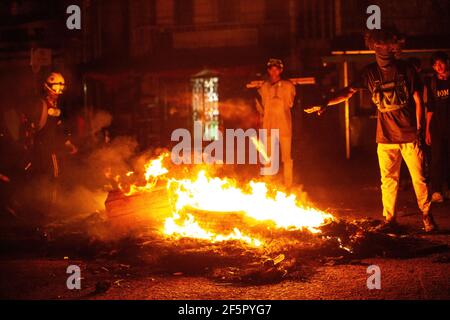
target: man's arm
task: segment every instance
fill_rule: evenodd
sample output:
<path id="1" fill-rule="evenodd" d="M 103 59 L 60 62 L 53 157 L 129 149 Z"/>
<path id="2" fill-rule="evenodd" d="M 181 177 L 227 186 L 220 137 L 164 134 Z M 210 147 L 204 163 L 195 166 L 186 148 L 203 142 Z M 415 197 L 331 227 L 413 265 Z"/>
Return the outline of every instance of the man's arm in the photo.
<path id="1" fill-rule="evenodd" d="M 420 91 L 415 91 L 413 95 L 416 107 L 417 129 L 419 132 L 422 128 L 423 110 L 423 105 L 422 98 L 419 92 Z"/>
<path id="2" fill-rule="evenodd" d="M 289 108 L 292 108 L 295 102 L 296 90 L 295 86 L 290 80 L 289 82 L 290 86 L 289 87 L 289 93 L 288 102 Z"/>
<path id="3" fill-rule="evenodd" d="M 433 116 L 434 112 L 434 104 L 433 97 L 430 93 L 429 87 L 429 83 L 426 83 L 424 87 L 424 102 L 426 109 L 426 118 L 425 139 L 425 143 L 430 146 L 431 146 L 432 142 L 431 131 L 430 129 Z"/>
<path id="4" fill-rule="evenodd" d="M 426 144 L 430 146 L 432 144 L 432 140 L 430 128 L 431 121 L 433 116 L 433 112 L 429 111 L 427 111 L 426 116 L 426 127 L 425 140 Z"/>
<path id="5" fill-rule="evenodd" d="M 259 116 L 259 126 L 262 127 L 263 125 L 264 112 L 264 108 L 262 96 L 262 88 L 260 87 L 257 91 L 255 97 L 255 102 L 256 108 L 258 112 Z"/>
<path id="6" fill-rule="evenodd" d="M 417 135 L 419 146 L 421 146 L 423 141 L 422 130 L 423 130 L 422 126 L 423 114 L 423 102 L 422 97 L 419 91 L 414 91 L 413 97 L 415 102 L 416 107 Z"/>
<path id="7" fill-rule="evenodd" d="M 263 97 L 263 90 L 261 85 L 256 91 L 254 95 L 256 107 L 257 110 L 260 115 L 263 115 L 264 113 Z"/>
<path id="8" fill-rule="evenodd" d="M 303 110 L 307 113 L 312 113 L 316 112 L 320 115 L 324 112 L 326 107 L 336 105 L 346 101 L 350 99 L 358 90 L 354 88 L 351 86 L 344 88 L 331 97 L 326 104 L 327 105 L 320 106 L 316 106 Z"/>
<path id="9" fill-rule="evenodd" d="M 331 98 L 329 100 L 327 106 L 330 106 L 334 105 L 339 104 L 348 100 L 357 92 L 357 90 L 350 86 L 345 88 L 344 88 Z"/>
<path id="10" fill-rule="evenodd" d="M 359 89 L 363 89 L 368 88 L 368 75 L 370 70 L 369 68 L 370 66 L 365 67 L 358 75 L 355 81 L 354 81 L 348 86 L 336 92 L 332 97 L 328 98 L 328 101 L 320 106 L 311 108 L 304 111 L 310 113 L 316 112 L 320 115 L 326 111 L 326 107 L 336 105 L 346 101 L 350 99 Z"/>
<path id="11" fill-rule="evenodd" d="M 264 109 L 262 105 L 262 102 L 260 98 L 256 97 L 255 100 L 256 108 L 259 114 L 262 115 L 264 114 Z"/>

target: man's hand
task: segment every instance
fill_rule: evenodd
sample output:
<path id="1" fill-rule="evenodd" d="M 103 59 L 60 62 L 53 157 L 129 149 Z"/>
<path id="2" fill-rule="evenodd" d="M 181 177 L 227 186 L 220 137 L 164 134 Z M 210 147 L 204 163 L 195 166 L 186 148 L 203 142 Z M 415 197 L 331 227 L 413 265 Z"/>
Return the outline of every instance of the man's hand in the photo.
<path id="1" fill-rule="evenodd" d="M 326 110 L 326 105 L 321 105 L 323 106 L 315 106 L 305 109 L 304 108 L 304 112 L 309 113 L 307 114 L 317 113 L 319 116 L 323 114 Z"/>
<path id="2" fill-rule="evenodd" d="M 420 149 L 423 149 L 424 145 L 424 138 L 423 131 L 420 127 L 417 131 L 416 136 L 416 142 Z"/>
<path id="3" fill-rule="evenodd" d="M 432 142 L 431 134 L 429 130 L 426 130 L 425 141 L 425 143 L 429 146 L 431 146 Z"/>

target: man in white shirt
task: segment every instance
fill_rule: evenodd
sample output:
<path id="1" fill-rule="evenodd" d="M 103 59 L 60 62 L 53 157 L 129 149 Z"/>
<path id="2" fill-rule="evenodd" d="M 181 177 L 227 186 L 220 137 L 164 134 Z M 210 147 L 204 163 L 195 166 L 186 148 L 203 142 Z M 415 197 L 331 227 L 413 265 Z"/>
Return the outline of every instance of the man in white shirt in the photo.
<path id="1" fill-rule="evenodd" d="M 267 69 L 269 80 L 265 81 L 258 91 L 261 99 L 259 102 L 257 99 L 257 108 L 262 117 L 262 128 L 267 130 L 267 141 L 271 142 L 270 134 L 272 129 L 278 129 L 281 149 L 281 159 L 283 163 L 284 177 L 284 183 L 287 188 L 292 187 L 293 177 L 293 161 L 291 157 L 292 124 L 291 113 L 291 109 L 294 103 L 296 92 L 294 84 L 290 81 L 281 79 L 281 75 L 284 69 L 283 61 L 276 59 L 270 59 L 267 64 Z M 271 150 L 270 145 L 266 150 Z"/>

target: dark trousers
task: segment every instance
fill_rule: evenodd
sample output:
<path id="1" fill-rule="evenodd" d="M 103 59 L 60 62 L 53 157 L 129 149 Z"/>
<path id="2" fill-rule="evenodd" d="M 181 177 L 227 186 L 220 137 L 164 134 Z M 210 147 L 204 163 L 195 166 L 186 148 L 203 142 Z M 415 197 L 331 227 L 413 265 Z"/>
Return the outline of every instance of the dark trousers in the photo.
<path id="1" fill-rule="evenodd" d="M 432 192 L 441 192 L 445 183 L 450 189 L 450 181 L 449 177 L 450 169 L 450 139 L 445 137 L 442 135 L 434 134 L 436 135 L 432 135 L 431 156 L 431 176 Z"/>

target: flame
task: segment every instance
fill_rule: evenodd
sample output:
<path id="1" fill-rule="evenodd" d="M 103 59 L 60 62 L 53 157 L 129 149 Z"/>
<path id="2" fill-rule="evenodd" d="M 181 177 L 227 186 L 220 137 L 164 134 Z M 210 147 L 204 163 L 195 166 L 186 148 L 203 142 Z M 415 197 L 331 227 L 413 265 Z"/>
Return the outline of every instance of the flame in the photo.
<path id="1" fill-rule="evenodd" d="M 332 215 L 300 204 L 294 194 L 289 195 L 277 190 L 269 190 L 269 186 L 263 182 L 251 181 L 245 186 L 239 187 L 235 181 L 228 178 L 209 177 L 204 169 L 200 171 L 195 177 L 182 179 L 168 178 L 169 170 L 163 166 L 163 160 L 169 155 L 165 153 L 148 163 L 145 167 L 145 178 L 146 184 L 143 186 L 131 185 L 130 190 L 126 195 L 151 191 L 159 179 L 163 178 L 167 180 L 167 188 L 170 199 L 173 204 L 172 216 L 166 218 L 161 231 L 166 235 L 177 238 L 185 237 L 206 240 L 212 242 L 218 242 L 232 240 L 239 240 L 251 246 L 256 247 L 263 245 L 263 241 L 252 237 L 242 232 L 236 226 L 230 225 L 231 232 L 227 234 L 222 234 L 206 229 L 196 221 L 194 211 L 198 210 L 212 215 L 222 213 L 226 220 L 226 213 L 238 213 L 259 223 L 263 223 L 288 230 L 307 230 L 313 233 L 320 233 L 320 227 L 334 219 Z M 129 172 L 126 176 L 130 176 L 134 174 Z"/>
<path id="2" fill-rule="evenodd" d="M 149 191 L 153 189 L 157 182 L 159 177 L 164 175 L 168 173 L 168 169 L 163 166 L 163 160 L 170 155 L 167 153 L 163 153 L 158 157 L 148 162 L 145 166 L 145 172 L 144 176 L 146 183 L 144 186 L 138 186 L 134 184 L 130 186 L 130 190 L 124 195 L 129 196 L 141 192 Z M 130 171 L 127 174 L 128 177 L 134 174 L 134 172 Z"/>
<path id="3" fill-rule="evenodd" d="M 156 159 L 151 161 L 145 166 L 145 178 L 147 182 L 150 178 L 154 178 L 165 174 L 168 173 L 168 169 L 166 169 L 163 165 L 163 160 L 170 154 L 166 153 L 165 153 L 161 155 Z"/>
<path id="4" fill-rule="evenodd" d="M 261 221 L 274 222 L 277 228 L 294 229 L 301 229 L 305 228 L 314 233 L 321 232 L 317 228 L 326 223 L 332 219 L 332 215 L 310 208 L 299 206 L 295 195 L 288 195 L 278 190 L 274 197 L 268 196 L 268 189 L 265 183 L 252 181 L 249 183 L 250 191 L 246 192 L 236 186 L 233 180 L 230 179 L 210 178 L 206 176 L 206 172 L 203 170 L 199 172 L 196 180 L 185 179 L 183 180 L 177 180 L 173 179 L 169 180 L 169 187 L 174 184 L 177 185 L 176 190 L 176 210 L 179 211 L 185 208 L 195 208 L 203 211 L 220 212 L 242 212 L 248 217 Z"/>
<path id="5" fill-rule="evenodd" d="M 200 227 L 200 226 L 192 215 L 188 214 L 188 218 L 180 223 L 175 222 L 182 219 L 179 214 L 174 214 L 174 216 L 165 220 L 164 231 L 169 236 L 173 235 L 177 237 L 187 237 L 199 239 L 208 240 L 212 242 L 219 242 L 233 240 L 239 240 L 244 242 L 252 246 L 258 247 L 262 244 L 260 240 L 244 235 L 241 232 L 238 228 L 233 228 L 233 232 L 227 235 L 216 234 L 212 232 L 209 232 Z"/>

